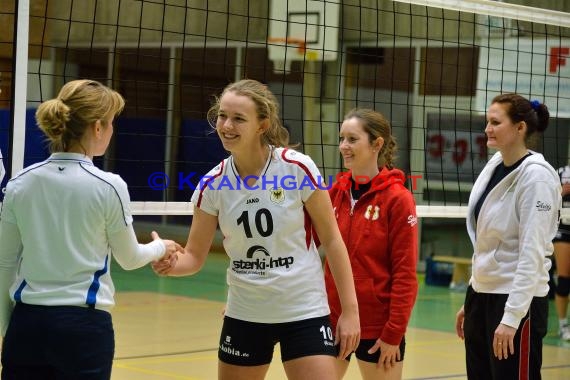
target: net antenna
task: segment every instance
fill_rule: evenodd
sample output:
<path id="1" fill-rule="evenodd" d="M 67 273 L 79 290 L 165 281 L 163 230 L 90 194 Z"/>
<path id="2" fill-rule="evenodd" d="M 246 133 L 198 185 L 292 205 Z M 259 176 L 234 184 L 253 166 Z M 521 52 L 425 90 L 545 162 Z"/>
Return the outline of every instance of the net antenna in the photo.
<path id="1" fill-rule="evenodd" d="M 339 35 L 340 0 L 315 1 L 297 0 L 271 0 L 270 8 L 269 30 L 267 44 L 269 58 L 274 64 L 274 72 L 282 74 L 287 74 L 291 72 L 292 62 L 297 61 L 303 62 L 310 61 L 336 61 L 338 53 Z"/>

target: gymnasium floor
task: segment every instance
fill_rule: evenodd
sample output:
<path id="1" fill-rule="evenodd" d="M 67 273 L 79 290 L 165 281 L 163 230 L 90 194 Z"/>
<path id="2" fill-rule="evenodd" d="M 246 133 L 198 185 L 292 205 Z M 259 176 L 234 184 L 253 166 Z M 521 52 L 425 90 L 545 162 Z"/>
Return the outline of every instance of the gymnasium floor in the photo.
<path id="1" fill-rule="evenodd" d="M 122 271 L 117 264 L 111 267 L 117 290 L 117 305 L 113 312 L 116 334 L 116 357 L 112 380 L 165 380 L 170 379 L 203 380 L 216 379 L 217 353 L 217 344 L 222 321 L 223 301 L 225 297 L 225 271 L 228 258 L 223 254 L 211 253 L 202 271 L 194 276 L 182 278 L 158 278 L 147 268 L 129 272 Z M 453 334 L 455 313 L 462 303 L 464 294 L 450 291 L 445 287 L 425 286 L 422 276 L 420 280 L 420 291 L 406 337 L 407 343 L 403 378 L 408 379 L 465 379 L 463 343 Z M 556 336 L 556 317 L 551 303 L 548 335 L 545 340 L 543 374 L 543 379 L 570 379 L 570 344 L 561 343 Z M 267 375 L 268 380 L 286 379 L 279 358 L 279 350 L 276 346 L 274 360 Z M 357 367 L 353 362 L 345 379 L 351 380 L 360 379 Z"/>

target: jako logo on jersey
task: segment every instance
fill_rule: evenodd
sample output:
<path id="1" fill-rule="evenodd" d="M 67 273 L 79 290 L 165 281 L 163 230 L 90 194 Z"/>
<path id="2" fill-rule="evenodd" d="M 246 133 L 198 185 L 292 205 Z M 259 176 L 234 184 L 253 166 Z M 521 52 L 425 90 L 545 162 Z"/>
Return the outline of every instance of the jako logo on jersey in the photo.
<path id="1" fill-rule="evenodd" d="M 274 188 L 268 191 L 270 191 L 270 200 L 275 203 L 277 204 L 282 203 L 285 199 L 285 192 L 283 188 Z"/>
<path id="2" fill-rule="evenodd" d="M 247 199 L 246 204 L 260 203 L 259 202 L 259 198 L 254 198 L 250 199 Z"/>
<path id="3" fill-rule="evenodd" d="M 536 205 L 537 211 L 550 211 L 551 209 L 551 205 L 547 203 L 545 203 L 541 201 L 537 201 Z"/>

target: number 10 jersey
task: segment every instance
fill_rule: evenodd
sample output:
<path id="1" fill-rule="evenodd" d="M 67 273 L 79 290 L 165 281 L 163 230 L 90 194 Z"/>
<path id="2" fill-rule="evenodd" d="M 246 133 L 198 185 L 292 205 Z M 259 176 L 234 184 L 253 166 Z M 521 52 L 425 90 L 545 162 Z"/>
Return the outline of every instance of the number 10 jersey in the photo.
<path id="1" fill-rule="evenodd" d="M 226 315 L 237 319 L 262 323 L 276 323 L 289 322 L 328 315 L 329 311 L 324 283 L 321 259 L 312 237 L 312 225 L 304 204 L 316 189 L 326 189 L 326 185 L 317 167 L 310 157 L 290 149 L 272 147 L 267 162 L 260 176 L 240 178 L 231 155 L 202 178 L 192 197 L 194 206 L 211 215 L 217 216 L 223 239 L 223 246 L 230 259 L 230 264 L 227 270 L 227 282 L 229 286 Z"/>

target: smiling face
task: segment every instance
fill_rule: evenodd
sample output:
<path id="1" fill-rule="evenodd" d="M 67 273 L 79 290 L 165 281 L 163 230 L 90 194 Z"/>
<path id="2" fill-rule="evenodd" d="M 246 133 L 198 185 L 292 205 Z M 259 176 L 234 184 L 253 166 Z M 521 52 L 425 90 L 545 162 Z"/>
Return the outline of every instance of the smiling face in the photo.
<path id="1" fill-rule="evenodd" d="M 362 122 L 359 118 L 353 117 L 345 120 L 342 124 L 339 135 L 339 149 L 343 158 L 344 166 L 348 169 L 358 172 L 365 171 L 371 168 L 377 168 L 378 153 L 382 146 L 383 142 L 381 136 L 371 144 L 369 134 L 363 129 Z"/>
<path id="2" fill-rule="evenodd" d="M 523 122 L 513 123 L 507 112 L 508 105 L 500 103 L 494 103 L 490 105 L 487 114 L 487 124 L 485 130 L 487 137 L 487 147 L 502 151 L 507 150 L 521 146 L 524 146 L 525 126 Z"/>
<path id="3" fill-rule="evenodd" d="M 246 152 L 256 146 L 261 147 L 261 136 L 264 130 L 263 122 L 258 119 L 258 115 L 255 104 L 252 99 L 246 96 L 239 95 L 234 92 L 227 92 L 222 96 L 216 121 L 216 129 L 218 134 L 225 149 L 233 154 L 239 151 L 244 151 Z"/>

